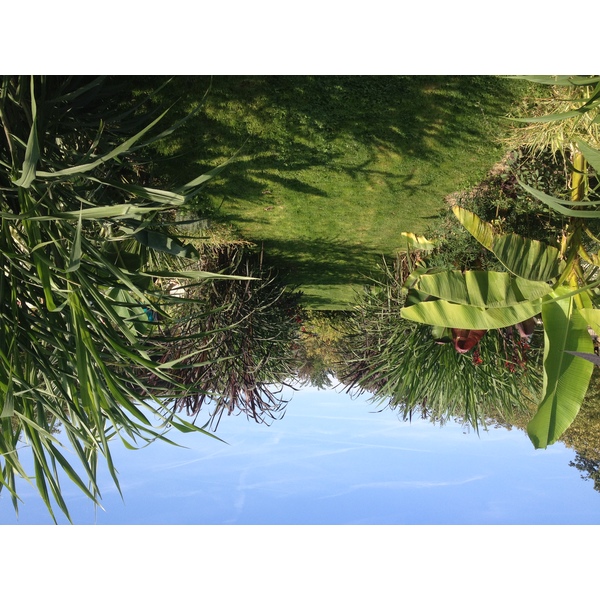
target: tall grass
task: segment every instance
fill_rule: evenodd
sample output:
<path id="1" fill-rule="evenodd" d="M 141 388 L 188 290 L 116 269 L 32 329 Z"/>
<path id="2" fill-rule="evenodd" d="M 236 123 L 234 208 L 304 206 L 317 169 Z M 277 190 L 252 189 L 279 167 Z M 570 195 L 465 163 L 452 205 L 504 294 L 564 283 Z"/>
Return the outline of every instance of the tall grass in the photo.
<path id="1" fill-rule="evenodd" d="M 166 113 L 158 113 L 141 121 L 131 104 L 120 106 L 118 90 L 106 78 L 2 77 L 0 91 L 0 117 L 3 133 L 0 143 L 0 311 L 0 488 L 8 492 L 17 513 L 19 505 L 18 480 L 27 480 L 35 486 L 53 517 L 56 507 L 69 518 L 68 508 L 61 492 L 61 478 L 67 475 L 92 502 L 100 504 L 101 492 L 97 484 L 98 459 L 102 456 L 118 488 L 117 471 L 111 456 L 111 441 L 119 438 L 128 448 L 162 438 L 171 425 L 189 431 L 208 432 L 180 418 L 165 399 L 190 392 L 168 373 L 173 366 L 155 361 L 157 351 L 174 343 L 167 335 L 179 300 L 163 291 L 173 276 L 199 283 L 213 274 L 180 270 L 182 263 L 198 258 L 192 246 L 174 237 L 164 225 L 166 215 L 192 198 L 212 174 L 201 176 L 168 191 L 143 185 L 143 145 L 167 135 L 177 123 L 158 129 Z M 33 472 L 26 472 L 20 457 L 27 451 L 33 456 Z M 158 320 L 148 321 L 145 310 L 153 312 Z"/>

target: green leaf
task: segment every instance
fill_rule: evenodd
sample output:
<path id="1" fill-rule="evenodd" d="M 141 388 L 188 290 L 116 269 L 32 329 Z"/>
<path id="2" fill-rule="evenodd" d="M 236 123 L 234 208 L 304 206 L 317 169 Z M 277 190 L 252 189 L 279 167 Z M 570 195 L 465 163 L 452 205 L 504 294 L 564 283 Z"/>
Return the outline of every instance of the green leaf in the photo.
<path id="1" fill-rule="evenodd" d="M 568 216 L 580 218 L 600 218 L 600 210 L 585 210 L 583 207 L 594 204 L 593 202 L 577 202 L 577 203 L 567 200 L 561 200 L 548 195 L 519 181 L 520 186 L 533 196 L 548 206 L 561 214 Z M 570 205 L 577 205 L 583 208 L 566 208 Z"/>
<path id="2" fill-rule="evenodd" d="M 577 143 L 579 149 L 587 161 L 594 170 L 598 173 L 600 173 L 600 151 L 597 150 L 591 147 L 586 143 L 583 140 L 579 139 Z"/>
<path id="3" fill-rule="evenodd" d="M 526 320 L 540 313 L 542 309 L 542 303 L 540 299 L 529 302 L 524 302 L 511 306 L 487 309 L 468 305 L 451 303 L 445 300 L 426 301 L 401 309 L 401 317 L 416 322 L 437 326 L 460 329 L 496 329 L 511 326 Z"/>
<path id="4" fill-rule="evenodd" d="M 552 290 L 551 286 L 544 282 L 530 281 L 507 273 L 495 272 L 467 271 L 463 273 L 459 271 L 447 271 L 439 273 L 421 275 L 418 284 L 418 289 L 437 298 L 457 303 L 475 306 L 483 308 L 493 308 L 514 305 L 526 301 L 538 299 L 549 294 Z"/>
<path id="5" fill-rule="evenodd" d="M 112 307 L 116 314 L 120 316 L 133 333 L 144 334 L 148 332 L 148 318 L 143 307 L 132 295 L 129 291 L 116 288 L 112 288 L 108 293 L 108 297 L 114 300 L 117 304 L 113 304 Z"/>
<path id="6" fill-rule="evenodd" d="M 484 247 L 491 251 L 492 249 L 495 237 L 495 233 L 492 225 L 483 221 L 474 213 L 456 205 L 452 207 L 453 212 L 459 221 L 476 240 Z"/>
<path id="7" fill-rule="evenodd" d="M 102 180 L 88 175 L 87 179 L 101 185 L 118 189 L 127 192 L 136 197 L 145 199 L 154 202 L 175 206 L 180 206 L 185 203 L 186 197 L 180 194 L 170 191 L 151 188 L 133 184 L 127 184 L 114 181 Z"/>
<path id="8" fill-rule="evenodd" d="M 72 219 L 80 218 L 87 219 L 106 219 L 124 217 L 133 217 L 144 214 L 156 212 L 156 207 L 144 207 L 131 204 L 119 204 L 121 205 L 102 206 L 59 213 L 53 216 L 39 218 L 30 220 L 52 220 L 57 218 Z"/>
<path id="9" fill-rule="evenodd" d="M 4 395 L 4 401 L 1 413 L 0 418 L 9 418 L 13 416 L 14 412 L 14 386 L 12 372 L 12 364 L 11 367 L 11 371 L 9 374 L 9 378 L 8 383 L 6 387 L 6 391 Z"/>
<path id="10" fill-rule="evenodd" d="M 81 240 L 82 220 L 81 214 L 77 225 L 75 239 L 72 244 L 70 256 L 69 261 L 69 265 L 66 270 L 66 272 L 73 272 L 79 269 L 81 258 L 82 253 L 81 248 Z"/>
<path id="11" fill-rule="evenodd" d="M 142 230 L 134 235 L 135 239 L 141 244 L 155 250 L 184 258 L 199 258 L 198 252 L 194 246 L 190 244 L 184 246 L 179 243 L 172 237 L 166 234 L 157 231 L 149 230 Z"/>
<path id="12" fill-rule="evenodd" d="M 492 251 L 507 269 L 518 276 L 529 280 L 540 281 L 548 281 L 558 276 L 560 272 L 559 249 L 542 242 L 525 238 L 512 233 L 496 237 L 493 246 Z"/>
<path id="13" fill-rule="evenodd" d="M 575 419 L 587 390 L 593 369 L 593 364 L 568 352 L 593 353 L 593 344 L 584 319 L 575 307 L 574 298 L 557 298 L 564 290 L 553 291 L 556 301 L 544 304 L 542 310 L 542 317 L 544 324 L 544 380 L 542 400 L 535 415 L 528 424 L 527 430 L 530 438 L 536 448 L 544 448 L 558 440 Z"/>
<path id="14" fill-rule="evenodd" d="M 242 149 L 243 146 L 235 152 L 227 161 L 181 186 L 174 191 L 186 196 L 192 195 L 196 192 L 198 188 L 220 173 L 225 167 L 233 161 Z"/>
<path id="15" fill-rule="evenodd" d="M 535 240 L 529 240 L 515 234 L 496 235 L 490 224 L 483 221 L 475 214 L 458 206 L 453 206 L 453 212 L 461 223 L 484 247 L 493 252 L 503 265 L 513 274 L 526 279 L 537 281 L 549 281 L 560 274 L 559 252 L 557 248 Z"/>
<path id="16" fill-rule="evenodd" d="M 60 177 L 85 173 L 116 157 L 130 149 L 140 138 L 157 124 L 165 115 L 169 111 L 165 111 L 156 119 L 141 131 L 124 142 L 103 156 L 92 162 L 51 172 L 38 171 L 36 175 L 41 178 L 49 178 Z"/>
<path id="17" fill-rule="evenodd" d="M 403 249 L 407 248 L 410 250 L 432 251 L 436 246 L 435 242 L 429 240 L 423 236 L 419 236 L 413 233 L 403 232 L 400 235 L 400 248 Z"/>
<path id="18" fill-rule="evenodd" d="M 31 99 L 32 123 L 31 128 L 27 144 L 21 177 L 15 183 L 16 187 L 29 188 L 36 175 L 36 166 L 40 155 L 39 150 L 39 145 L 37 129 L 37 114 L 34 90 L 34 79 L 32 75 L 30 87 Z"/>
<path id="19" fill-rule="evenodd" d="M 558 86 L 590 85 L 600 81 L 600 77 L 595 77 L 591 76 L 587 77 L 565 75 L 561 76 L 556 75 L 554 76 L 509 76 L 507 78 L 523 80 L 545 85 Z"/>

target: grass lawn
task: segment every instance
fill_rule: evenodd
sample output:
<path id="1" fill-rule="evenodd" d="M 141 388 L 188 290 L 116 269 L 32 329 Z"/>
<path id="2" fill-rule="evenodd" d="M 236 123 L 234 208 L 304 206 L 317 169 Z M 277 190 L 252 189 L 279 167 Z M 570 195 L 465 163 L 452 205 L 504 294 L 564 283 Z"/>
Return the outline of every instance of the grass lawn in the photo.
<path id="1" fill-rule="evenodd" d="M 157 170 L 169 181 L 184 182 L 203 168 L 215 166 L 238 151 L 236 158 L 218 178 L 210 182 L 197 206 L 205 216 L 233 225 L 241 236 L 264 246 L 266 256 L 289 282 L 300 285 L 310 308 L 346 308 L 381 256 L 392 256 L 398 247 L 400 231 L 422 233 L 443 206 L 446 195 L 476 184 L 504 153 L 499 139 L 508 124 L 502 119 L 527 90 L 525 83 L 494 77 L 332 76 L 222 76 L 177 78 L 164 90 L 162 100 L 179 99 L 175 109 L 185 113 L 204 99 L 202 111 L 160 151 L 176 159 L 158 163 Z"/>

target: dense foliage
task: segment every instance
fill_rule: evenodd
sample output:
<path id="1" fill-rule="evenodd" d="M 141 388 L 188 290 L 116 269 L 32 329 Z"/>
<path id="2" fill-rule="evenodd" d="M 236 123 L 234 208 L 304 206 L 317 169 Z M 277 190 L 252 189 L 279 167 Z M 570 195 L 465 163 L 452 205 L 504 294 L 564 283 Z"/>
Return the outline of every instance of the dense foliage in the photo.
<path id="1" fill-rule="evenodd" d="M 457 352 L 457 330 L 442 332 L 428 325 L 416 323 L 402 318 L 402 309 L 411 301 L 405 286 L 416 257 L 402 254 L 393 267 L 383 267 L 380 278 L 359 297 L 356 310 L 348 321 L 348 334 L 343 343 L 344 365 L 340 366 L 339 377 L 348 390 L 358 393 L 369 391 L 374 402 L 397 409 L 405 420 L 416 414 L 442 423 L 451 418 L 463 419 L 476 429 L 492 411 L 509 418 L 516 411 L 524 410 L 533 401 L 541 386 L 539 331 L 532 339 L 522 337 L 516 327 L 507 327 L 497 331 L 481 332 L 467 350 Z"/>
<path id="2" fill-rule="evenodd" d="M 202 431 L 177 417 L 164 398 L 190 392 L 169 375 L 167 366 L 154 360 L 157 350 L 173 343 L 161 333 L 170 323 L 179 299 L 164 292 L 165 283 L 175 276 L 197 282 L 210 274 L 193 271 L 173 271 L 173 266 L 196 256 L 194 248 L 173 236 L 165 226 L 166 216 L 189 200 L 212 174 L 198 177 L 174 190 L 162 190 L 139 184 L 149 175 L 144 173 L 144 145 L 168 135 L 176 123 L 156 131 L 165 113 L 139 118 L 131 101 L 121 106 L 125 91 L 111 78 L 3 77 L 0 86 L 0 117 L 3 133 L 0 142 L 0 318 L 0 487 L 7 490 L 18 510 L 17 478 L 33 481 L 52 515 L 55 503 L 68 517 L 68 510 L 61 492 L 59 472 L 63 471 L 95 503 L 101 498 L 96 481 L 98 457 L 102 454 L 117 486 L 116 470 L 111 460 L 110 439 L 117 437 L 129 446 L 159 438 L 169 426 Z M 34 474 L 27 473 L 19 456 L 31 451 Z M 147 311 L 158 317 L 149 322 Z"/>
<path id="3" fill-rule="evenodd" d="M 295 349 L 300 333 L 300 294 L 287 289 L 273 272 L 263 266 L 262 254 L 242 246 L 222 245 L 203 254 L 201 267 L 217 272 L 237 275 L 238 279 L 216 279 L 204 286 L 181 286 L 177 288 L 186 299 L 196 301 L 191 304 L 183 304 L 178 311 L 179 322 L 170 333 L 174 342 L 159 360 L 163 362 L 179 361 L 176 370 L 169 373 L 190 391 L 175 401 L 176 411 L 185 410 L 189 416 L 200 414 L 203 408 L 209 413 L 208 421 L 215 431 L 222 416 L 242 413 L 256 422 L 269 424 L 271 420 L 283 416 L 286 403 L 283 393 L 283 387 L 294 385 L 297 360 Z M 212 309 L 207 313 L 194 310 L 198 304 Z"/>
<path id="4" fill-rule="evenodd" d="M 504 230 L 502 221 L 485 222 L 476 213 L 458 205 L 453 206 L 453 213 L 461 224 L 495 259 L 502 269 L 476 267 L 462 272 L 441 271 L 425 266 L 417 268 L 410 277 L 415 303 L 402 309 L 401 314 L 406 319 L 440 328 L 458 328 L 468 330 L 498 329 L 519 324 L 540 314 L 544 325 L 544 380 L 538 408 L 528 426 L 528 433 L 536 448 L 543 448 L 559 439 L 576 417 L 588 387 L 596 359 L 590 331 L 598 332 L 600 320 L 598 307 L 598 239 L 587 222 L 598 218 L 598 174 L 600 170 L 600 152 L 585 141 L 578 127 L 592 116 L 590 133 L 600 108 L 600 77 L 550 78 L 546 83 L 582 89 L 578 102 L 570 110 L 527 119 L 534 124 L 557 123 L 559 148 L 569 172 L 567 189 L 558 196 L 553 196 L 522 181 L 518 184 L 536 201 L 567 219 L 565 226 L 548 242 L 518 235 Z M 568 131 L 580 135 L 565 141 L 561 136 Z M 576 123 L 572 129 L 566 124 Z"/>

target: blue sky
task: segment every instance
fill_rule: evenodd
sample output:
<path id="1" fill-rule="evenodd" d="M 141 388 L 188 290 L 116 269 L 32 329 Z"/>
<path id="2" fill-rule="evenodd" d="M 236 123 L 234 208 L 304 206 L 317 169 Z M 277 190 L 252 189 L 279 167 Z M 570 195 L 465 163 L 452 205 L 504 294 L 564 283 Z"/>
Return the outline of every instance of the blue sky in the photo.
<path id="1" fill-rule="evenodd" d="M 65 494 L 75 524 L 179 524 L 201 525 L 224 524 L 325 524 L 446 525 L 457 524 L 600 524 L 600 495 L 568 464 L 575 454 L 558 443 L 546 450 L 534 450 L 525 432 L 496 429 L 478 435 L 452 422 L 442 427 L 424 421 L 400 422 L 396 413 L 369 405 L 365 396 L 354 399 L 333 390 L 320 391 L 308 388 L 293 393 L 284 418 L 268 427 L 247 421 L 245 417 L 223 417 L 218 433 L 228 444 L 197 434 L 174 434 L 170 437 L 188 448 L 179 448 L 158 442 L 135 452 L 115 444 L 114 451 L 124 502 L 106 472 L 100 478 L 104 510 L 95 511 L 87 499 L 65 482 Z M 24 483 L 19 489 L 24 502 L 17 522 L 9 499 L 4 493 L 0 498 L 0 523 L 44 524 L 51 522 L 35 490 Z"/>

